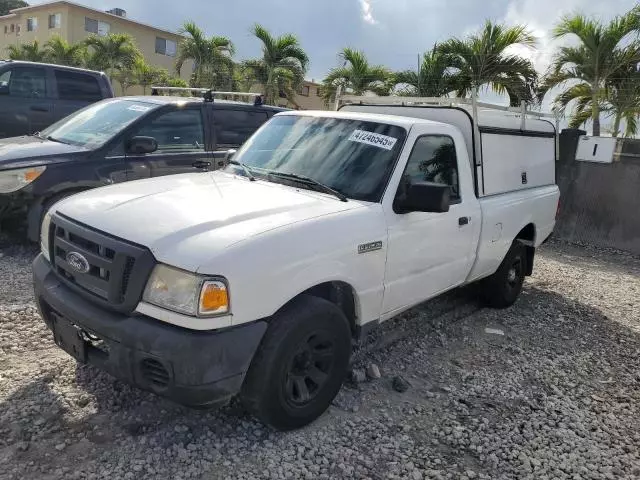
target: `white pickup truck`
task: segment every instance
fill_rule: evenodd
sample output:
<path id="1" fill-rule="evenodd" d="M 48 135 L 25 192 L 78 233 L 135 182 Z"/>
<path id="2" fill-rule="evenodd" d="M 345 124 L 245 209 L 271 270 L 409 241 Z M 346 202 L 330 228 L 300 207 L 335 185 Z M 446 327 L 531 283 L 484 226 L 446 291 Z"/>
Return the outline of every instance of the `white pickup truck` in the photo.
<path id="1" fill-rule="evenodd" d="M 526 125 L 514 114 L 488 114 L 476 124 L 463 108 L 350 105 L 339 112 L 287 112 L 276 115 L 247 141 L 223 169 L 213 172 L 169 176 L 120 184 L 80 193 L 56 203 L 46 215 L 42 226 L 41 253 L 33 264 L 36 297 L 43 318 L 60 346 L 80 362 L 91 363 L 125 381 L 190 406 L 210 406 L 239 394 L 249 411 L 271 426 L 284 430 L 304 426 L 323 413 L 339 390 L 347 372 L 353 343 L 367 330 L 424 301 L 456 287 L 479 281 L 489 306 L 508 307 L 518 298 L 525 276 L 532 273 L 535 249 L 552 233 L 560 193 L 554 183 L 555 127 L 540 119 L 527 119 Z"/>

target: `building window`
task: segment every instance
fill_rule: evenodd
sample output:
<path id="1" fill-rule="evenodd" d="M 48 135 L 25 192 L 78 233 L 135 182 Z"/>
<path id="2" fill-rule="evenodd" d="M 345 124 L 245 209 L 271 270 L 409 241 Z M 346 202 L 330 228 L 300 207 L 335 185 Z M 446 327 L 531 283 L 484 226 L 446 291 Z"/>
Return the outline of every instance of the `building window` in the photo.
<path id="1" fill-rule="evenodd" d="M 61 27 L 61 16 L 60 12 L 55 14 L 49 15 L 49 25 L 48 25 L 50 29 L 59 28 Z"/>
<path id="2" fill-rule="evenodd" d="M 156 53 L 173 57 L 176 55 L 177 47 L 176 42 L 171 40 L 165 39 L 161 37 L 156 37 L 155 46 L 155 51 Z"/>
<path id="3" fill-rule="evenodd" d="M 16 27 L 16 35 L 20 35 L 21 33 L 21 25 L 17 24 Z"/>
<path id="4" fill-rule="evenodd" d="M 298 92 L 299 95 L 304 96 L 309 96 L 309 86 L 307 85 L 303 85 Z"/>
<path id="5" fill-rule="evenodd" d="M 9 29 L 8 25 L 5 25 L 4 28 L 4 33 L 7 34 L 8 34 Z"/>
<path id="6" fill-rule="evenodd" d="M 95 34 L 99 36 L 107 36 L 110 32 L 110 24 L 106 22 L 99 21 L 85 16 L 85 31 Z"/>
<path id="7" fill-rule="evenodd" d="M 318 97 L 322 97 L 323 96 L 322 89 L 319 87 L 318 87 L 316 92 Z"/>
<path id="8" fill-rule="evenodd" d="M 27 18 L 27 31 L 32 32 L 30 31 L 35 31 L 37 28 L 38 23 L 37 21 L 37 17 L 29 17 L 31 18 Z"/>
<path id="9" fill-rule="evenodd" d="M 11 24 L 10 27 L 10 32 L 13 33 L 15 32 L 15 24 Z"/>

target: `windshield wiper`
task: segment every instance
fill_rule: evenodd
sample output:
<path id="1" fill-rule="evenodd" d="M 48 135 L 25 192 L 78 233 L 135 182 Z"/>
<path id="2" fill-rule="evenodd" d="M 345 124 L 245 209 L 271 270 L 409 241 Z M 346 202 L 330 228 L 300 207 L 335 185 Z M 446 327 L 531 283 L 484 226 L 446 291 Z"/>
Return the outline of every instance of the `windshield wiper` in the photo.
<path id="1" fill-rule="evenodd" d="M 268 174 L 279 177 L 296 181 L 302 183 L 315 186 L 326 193 L 333 195 L 343 202 L 347 202 L 348 198 L 340 192 L 328 186 L 309 177 L 297 174 L 274 171 L 269 171 Z"/>
<path id="2" fill-rule="evenodd" d="M 43 139 L 57 143 L 66 144 L 64 145 L 68 145 L 70 144 L 66 142 L 56 138 L 50 135 L 46 137 L 44 137 L 40 134 L 38 134 L 37 137 Z"/>
<path id="3" fill-rule="evenodd" d="M 232 165 L 239 166 L 244 172 L 246 177 L 247 176 L 248 177 L 250 181 L 256 181 L 256 179 L 252 172 L 252 169 L 245 164 L 236 160 L 229 159 L 228 163 Z"/>

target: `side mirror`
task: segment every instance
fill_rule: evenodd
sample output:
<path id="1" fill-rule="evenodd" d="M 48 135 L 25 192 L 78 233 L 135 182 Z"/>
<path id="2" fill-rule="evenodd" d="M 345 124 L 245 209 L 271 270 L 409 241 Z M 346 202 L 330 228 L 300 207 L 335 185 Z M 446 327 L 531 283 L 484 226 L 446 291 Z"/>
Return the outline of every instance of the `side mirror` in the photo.
<path id="1" fill-rule="evenodd" d="M 136 155 L 140 155 L 147 154 L 155 152 L 158 148 L 158 144 L 155 138 L 146 136 L 136 136 L 128 140 L 126 144 L 126 152 L 130 154 Z"/>
<path id="2" fill-rule="evenodd" d="M 421 212 L 440 213 L 449 212 L 451 186 L 427 182 L 416 182 L 408 185 L 405 190 L 396 197 L 394 204 L 394 211 L 398 213 Z"/>

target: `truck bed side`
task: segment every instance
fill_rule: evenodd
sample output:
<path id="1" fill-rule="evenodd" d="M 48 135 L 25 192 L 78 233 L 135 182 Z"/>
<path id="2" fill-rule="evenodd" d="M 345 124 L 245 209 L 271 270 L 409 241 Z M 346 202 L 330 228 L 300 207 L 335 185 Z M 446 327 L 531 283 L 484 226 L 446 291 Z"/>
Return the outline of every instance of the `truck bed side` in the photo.
<path id="1" fill-rule="evenodd" d="M 550 185 L 485 197 L 479 200 L 482 212 L 482 222 L 480 240 L 478 245 L 475 263 L 467 279 L 467 283 L 477 280 L 490 275 L 495 272 L 505 256 L 514 239 L 519 236 L 531 241 L 531 245 L 537 247 L 552 233 L 555 225 L 555 216 L 560 195 L 557 185 Z M 533 224 L 533 230 L 526 227 Z M 529 237 L 533 232 L 533 238 Z"/>

